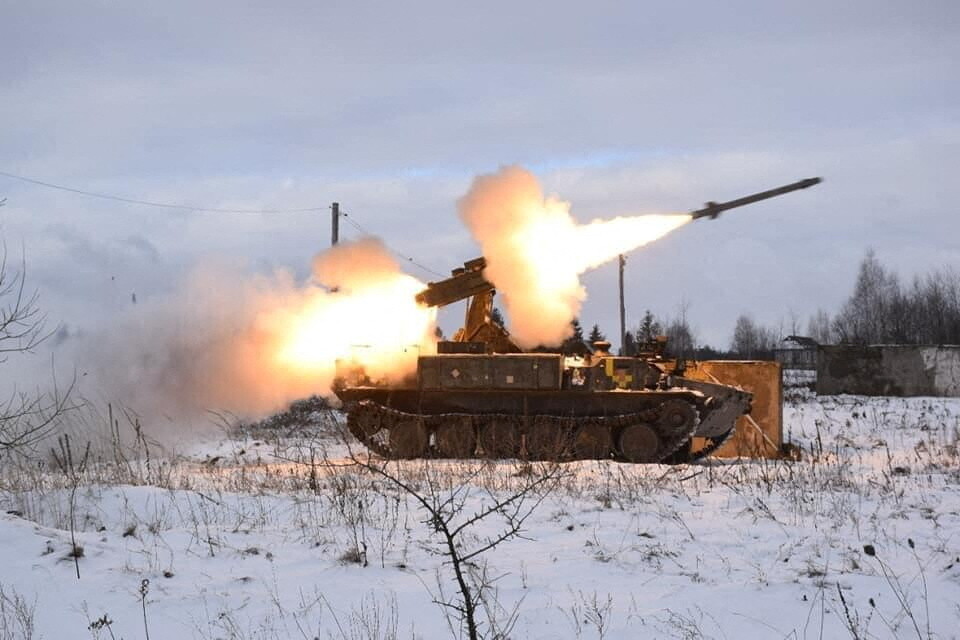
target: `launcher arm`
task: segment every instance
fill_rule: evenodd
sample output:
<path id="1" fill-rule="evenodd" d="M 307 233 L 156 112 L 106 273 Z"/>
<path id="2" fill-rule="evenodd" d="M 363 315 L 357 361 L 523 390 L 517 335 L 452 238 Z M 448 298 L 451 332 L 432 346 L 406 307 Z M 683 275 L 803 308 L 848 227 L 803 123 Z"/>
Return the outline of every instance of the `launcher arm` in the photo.
<path id="1" fill-rule="evenodd" d="M 451 277 L 441 281 L 428 283 L 427 288 L 418 294 L 415 299 L 418 303 L 430 306 L 442 307 L 465 299 L 494 291 L 494 286 L 483 277 L 483 270 L 486 266 L 485 258 L 481 257 L 464 263 L 464 267 L 453 270 Z"/>
<path id="2" fill-rule="evenodd" d="M 464 267 L 455 269 L 451 277 L 441 281 L 429 283 L 426 288 L 416 296 L 417 302 L 428 306 L 442 307 L 470 297 L 464 325 L 455 335 L 453 342 L 483 342 L 488 352 L 511 353 L 520 351 L 510 338 L 506 329 L 492 320 L 494 287 L 483 275 L 483 270 L 486 266 L 485 258 L 481 257 L 464 263 Z"/>
<path id="3" fill-rule="evenodd" d="M 512 340 L 508 331 L 501 325 L 492 319 L 494 291 L 491 289 L 473 296 L 469 302 L 464 327 L 459 330 L 454 337 L 453 342 L 465 342 L 484 343 L 487 353 L 516 353 L 521 351 Z"/>

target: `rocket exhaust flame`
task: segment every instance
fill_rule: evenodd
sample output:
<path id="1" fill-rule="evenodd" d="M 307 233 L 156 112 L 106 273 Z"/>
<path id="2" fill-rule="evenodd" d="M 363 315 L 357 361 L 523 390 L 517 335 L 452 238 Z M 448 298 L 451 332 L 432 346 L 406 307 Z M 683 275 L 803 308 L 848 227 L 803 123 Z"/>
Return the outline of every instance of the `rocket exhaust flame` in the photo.
<path id="1" fill-rule="evenodd" d="M 515 166 L 503 168 L 497 173 L 478 177 L 467 194 L 459 203 L 461 217 L 481 246 L 487 265 L 484 275 L 503 296 L 513 338 L 519 346 L 556 345 L 571 334 L 570 322 L 579 312 L 587 293 L 578 279 L 580 275 L 613 259 L 618 255 L 646 245 L 690 221 L 692 215 L 649 215 L 600 220 L 581 225 L 571 216 L 569 204 L 553 197 L 545 197 L 537 180 L 530 172 Z"/>
<path id="2" fill-rule="evenodd" d="M 326 392 L 333 377 L 336 360 L 351 361 L 362 367 L 368 375 L 375 377 L 401 376 L 415 370 L 417 355 L 434 351 L 435 310 L 416 304 L 415 295 L 425 285 L 417 279 L 401 272 L 399 266 L 377 239 L 368 238 L 353 242 L 340 244 L 318 256 L 314 262 L 314 281 L 337 290 L 333 292 L 311 292 L 296 309 L 283 308 L 267 312 L 263 318 L 282 338 L 276 352 L 277 363 L 303 375 L 320 377 Z"/>

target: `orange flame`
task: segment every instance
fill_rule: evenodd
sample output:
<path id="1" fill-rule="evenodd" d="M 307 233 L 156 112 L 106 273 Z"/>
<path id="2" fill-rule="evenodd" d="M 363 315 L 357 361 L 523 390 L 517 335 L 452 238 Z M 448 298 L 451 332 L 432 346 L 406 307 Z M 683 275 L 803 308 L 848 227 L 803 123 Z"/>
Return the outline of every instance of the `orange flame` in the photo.
<path id="1" fill-rule="evenodd" d="M 267 322 L 286 326 L 279 332 L 287 338 L 278 346 L 277 361 L 305 374 L 331 378 L 336 360 L 348 360 L 361 365 L 370 376 L 385 377 L 400 375 L 415 369 L 417 354 L 433 350 L 433 328 L 435 321 L 435 309 L 417 305 L 413 297 L 425 286 L 415 278 L 402 274 L 396 274 L 381 281 L 347 292 L 325 293 L 313 296 L 299 309 L 278 311 Z"/>
<path id="2" fill-rule="evenodd" d="M 304 375 L 332 380 L 336 360 L 345 360 L 361 365 L 367 374 L 374 377 L 401 376 L 415 369 L 417 355 L 435 351 L 435 331 L 436 310 L 416 304 L 414 296 L 426 286 L 414 277 L 403 273 L 379 241 L 369 238 L 357 242 L 341 244 L 319 256 L 314 265 L 314 279 L 337 289 L 330 292 L 319 290 L 306 297 L 299 306 L 275 310 L 262 319 L 278 334 L 285 336 L 276 353 L 277 363 Z"/>

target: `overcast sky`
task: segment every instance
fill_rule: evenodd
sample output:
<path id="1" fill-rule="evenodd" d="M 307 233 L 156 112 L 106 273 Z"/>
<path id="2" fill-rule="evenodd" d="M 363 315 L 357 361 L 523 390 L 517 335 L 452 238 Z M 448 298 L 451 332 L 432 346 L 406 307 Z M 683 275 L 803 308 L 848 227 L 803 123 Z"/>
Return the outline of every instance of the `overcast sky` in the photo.
<path id="1" fill-rule="evenodd" d="M 479 253 L 456 214 L 456 202 L 475 176 L 515 162 L 530 169 L 583 220 L 632 213 L 682 211 L 820 174 L 823 185 L 689 226 L 627 259 L 627 323 L 635 325 L 646 308 L 670 316 L 685 302 L 700 342 L 726 347 L 740 312 L 775 325 L 797 313 L 805 320 L 818 306 L 834 313 L 850 291 L 858 263 L 868 246 L 905 277 L 945 265 L 960 266 L 960 179 L 960 4 L 956 0 L 913 2 L 450 2 L 397 3 L 329 2 L 3 2 L 0 38 L 0 171 L 133 198 L 226 208 L 326 207 L 336 199 L 358 222 L 422 264 L 443 272 Z M 101 325 L 126 304 L 172 290 L 194 265 L 219 257 L 245 260 L 253 272 L 286 266 L 305 277 L 311 256 L 329 243 L 329 213 L 219 214 L 153 209 L 58 192 L 0 177 L 0 233 L 14 255 L 26 251 L 30 278 L 54 320 L 78 328 Z M 590 273 L 583 321 L 617 334 L 615 265 Z M 462 318 L 458 309 L 443 316 L 448 333 Z M 414 276 L 433 278 L 411 265 Z M 344 223 L 344 236 L 359 235 Z"/>

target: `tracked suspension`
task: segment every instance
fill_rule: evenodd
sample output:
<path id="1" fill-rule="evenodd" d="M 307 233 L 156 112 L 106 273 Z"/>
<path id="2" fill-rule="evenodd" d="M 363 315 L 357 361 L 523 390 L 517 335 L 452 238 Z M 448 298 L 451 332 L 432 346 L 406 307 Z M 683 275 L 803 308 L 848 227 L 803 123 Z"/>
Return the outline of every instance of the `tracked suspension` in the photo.
<path id="1" fill-rule="evenodd" d="M 368 401 L 356 402 L 348 411 L 348 427 L 353 435 L 377 455 L 392 459 L 429 457 L 442 458 L 518 458 L 536 460 L 561 461 L 581 459 L 613 459 L 626 462 L 649 463 L 690 460 L 689 444 L 699 422 L 699 411 L 693 403 L 675 397 L 647 410 L 608 416 L 582 417 L 570 416 L 448 413 L 424 415 L 403 412 Z"/>

